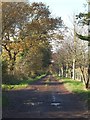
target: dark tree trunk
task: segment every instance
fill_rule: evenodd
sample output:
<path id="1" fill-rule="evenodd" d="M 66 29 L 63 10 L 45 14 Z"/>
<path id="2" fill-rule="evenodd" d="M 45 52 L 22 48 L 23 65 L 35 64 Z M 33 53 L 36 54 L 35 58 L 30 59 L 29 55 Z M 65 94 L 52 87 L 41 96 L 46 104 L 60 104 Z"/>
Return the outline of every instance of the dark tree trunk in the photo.
<path id="1" fill-rule="evenodd" d="M 89 88 L 90 76 L 90 65 L 89 63 L 88 70 L 88 79 L 86 84 L 86 88 Z"/>
<path id="2" fill-rule="evenodd" d="M 84 67 L 83 69 L 80 65 L 80 69 L 82 73 L 83 80 L 81 81 L 85 81 L 84 82 L 86 86 L 86 82 L 84 72 Z"/>
<path id="3" fill-rule="evenodd" d="M 16 56 L 18 52 L 17 52 L 14 51 L 13 55 L 9 49 L 8 50 L 7 44 L 3 44 L 3 45 L 5 49 L 8 53 L 8 54 L 11 64 L 9 69 L 11 70 L 9 71 L 13 71 L 14 69 L 16 58 Z"/>
<path id="4" fill-rule="evenodd" d="M 14 70 L 16 58 L 17 52 L 14 52 L 14 54 L 12 60 L 11 59 L 12 62 L 10 70 L 13 71 Z"/>

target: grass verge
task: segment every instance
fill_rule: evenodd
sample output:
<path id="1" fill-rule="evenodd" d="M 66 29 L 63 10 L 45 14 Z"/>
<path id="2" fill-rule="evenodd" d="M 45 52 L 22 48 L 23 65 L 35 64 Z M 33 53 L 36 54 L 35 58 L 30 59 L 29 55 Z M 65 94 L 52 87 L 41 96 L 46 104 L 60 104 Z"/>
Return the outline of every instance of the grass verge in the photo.
<path id="1" fill-rule="evenodd" d="M 39 80 L 45 76 L 47 75 L 45 74 L 43 74 L 43 75 L 35 77 L 36 78 L 31 78 L 18 81 L 16 80 L 17 81 L 13 80 L 10 80 L 13 82 L 6 84 L 2 84 L 2 90 L 8 90 L 15 89 L 13 90 L 18 89 L 25 88 L 31 83 Z M 15 81 L 15 82 L 14 83 L 14 81 Z"/>
<path id="2" fill-rule="evenodd" d="M 67 90 L 76 94 L 84 101 L 87 103 L 88 103 L 88 109 L 90 109 L 90 88 L 89 90 L 85 89 L 85 86 L 82 82 L 70 79 L 71 78 L 60 78 L 59 76 L 55 76 L 58 80 L 62 81 L 64 85 Z"/>
<path id="3" fill-rule="evenodd" d="M 82 82 L 73 80 L 71 79 L 65 78 L 61 81 L 63 81 L 65 87 L 70 91 L 75 93 L 81 97 L 81 99 L 85 101 L 88 105 L 88 109 L 90 109 L 90 90 L 86 90 L 84 84 Z"/>

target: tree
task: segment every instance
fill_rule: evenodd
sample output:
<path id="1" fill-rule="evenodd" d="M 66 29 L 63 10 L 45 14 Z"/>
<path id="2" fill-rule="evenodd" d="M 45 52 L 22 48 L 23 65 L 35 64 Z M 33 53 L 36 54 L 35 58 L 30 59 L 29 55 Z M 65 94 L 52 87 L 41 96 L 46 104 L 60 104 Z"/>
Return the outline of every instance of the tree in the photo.
<path id="1" fill-rule="evenodd" d="M 38 41 L 34 41 L 34 44 L 32 48 L 27 51 L 26 56 L 24 53 L 24 55 L 19 62 L 20 63 L 16 65 L 19 66 L 20 69 L 17 71 L 22 71 L 20 72 L 26 75 L 24 76 L 31 77 L 29 76 L 34 76 L 42 73 L 43 72 L 45 73 L 47 70 L 50 63 L 51 57 L 51 48 L 50 46 L 46 41 L 42 43 L 43 42 Z"/>
<path id="2" fill-rule="evenodd" d="M 86 84 L 86 88 L 90 87 L 89 86 L 90 78 L 90 31 L 88 28 L 88 36 L 80 34 L 79 35 L 76 31 L 76 35 L 82 40 L 88 41 L 88 76 Z M 81 13 L 78 15 L 76 15 L 77 19 L 78 19 L 79 23 L 82 23 L 82 25 L 88 25 L 89 27 L 90 23 L 90 11 L 87 12 L 89 13 Z M 90 2 L 88 2 L 88 7 L 90 7 Z"/>
<path id="3" fill-rule="evenodd" d="M 9 58 L 10 64 L 11 62 L 10 69 L 11 70 L 15 69 L 14 68 L 14 66 L 16 59 L 16 57 L 20 50 L 21 50 L 20 45 L 21 47 L 21 42 L 19 42 L 18 33 L 20 29 L 20 25 L 21 27 L 23 23 L 24 24 L 27 20 L 27 16 L 28 17 L 30 13 L 29 11 L 31 11 L 29 5 L 26 3 L 19 3 L 7 2 L 3 2 L 2 5 L 2 45 L 4 49 L 3 51 L 4 53 L 4 51 L 7 52 Z"/>
<path id="4" fill-rule="evenodd" d="M 50 34 L 49 36 L 49 31 L 52 31 L 62 25 L 62 21 L 61 18 L 55 18 L 51 17 L 49 9 L 49 7 L 42 3 L 35 3 L 35 2 L 30 4 L 28 3 L 19 3 L 15 2 L 15 3 L 8 2 L 4 3 L 6 2 L 2 3 L 2 23 L 2 39 L 3 53 L 7 52 L 8 58 L 6 58 L 8 62 L 8 67 L 10 66 L 9 71 L 10 69 L 10 72 L 14 70 L 15 66 L 20 55 L 25 56 L 27 56 L 27 52 L 28 54 L 29 58 L 33 56 L 33 51 L 35 48 L 35 52 L 39 55 L 37 55 L 37 60 L 38 58 L 40 54 L 36 52 L 38 48 L 39 47 L 35 44 L 40 44 L 44 45 L 43 43 L 48 44 L 50 44 L 49 43 L 48 39 L 52 36 Z M 45 48 L 42 50 L 44 62 L 43 61 L 43 66 L 47 66 L 49 62 L 49 59 L 45 60 L 47 59 L 45 59 L 48 54 L 48 58 L 49 58 L 50 49 L 45 44 L 46 48 L 45 50 Z M 42 51 L 39 48 L 40 52 Z M 33 61 L 32 59 L 31 62 Z"/>
<path id="5" fill-rule="evenodd" d="M 58 72 L 60 70 L 61 75 L 65 77 L 71 77 L 72 79 L 73 63 L 73 55 L 75 55 L 75 79 L 81 80 L 81 78 L 82 76 L 82 80 L 85 84 L 87 80 L 86 79 L 87 75 L 86 77 L 87 60 L 87 43 L 84 41 L 83 41 L 78 38 L 76 38 L 76 42 L 74 45 L 73 39 L 73 35 L 72 33 L 71 35 L 69 31 L 69 35 L 66 36 L 66 39 L 65 37 L 63 42 L 62 40 L 62 43 L 59 44 L 60 48 L 58 49 L 57 53 L 54 54 L 52 58 L 54 61 L 54 65 L 58 68 Z"/>

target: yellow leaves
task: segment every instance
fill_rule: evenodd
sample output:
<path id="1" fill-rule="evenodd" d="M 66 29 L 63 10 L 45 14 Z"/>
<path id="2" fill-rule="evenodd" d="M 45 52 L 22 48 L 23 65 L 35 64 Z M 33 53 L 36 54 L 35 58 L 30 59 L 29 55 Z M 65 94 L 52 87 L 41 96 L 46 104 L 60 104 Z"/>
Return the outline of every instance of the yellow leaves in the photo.
<path id="1" fill-rule="evenodd" d="M 31 43 L 31 41 L 29 37 L 26 37 L 25 40 L 24 44 L 26 48 L 29 48 Z"/>
<path id="2" fill-rule="evenodd" d="M 8 55 L 6 51 L 3 49 L 2 54 L 2 59 L 6 59 L 7 58 L 8 60 Z"/>
<path id="3" fill-rule="evenodd" d="M 23 51 L 23 47 L 22 43 L 18 42 L 17 43 L 13 42 L 9 42 L 11 43 L 7 43 L 7 48 L 11 51 L 15 51 L 15 52 L 19 51 Z"/>
<path id="4" fill-rule="evenodd" d="M 7 46 L 11 49 L 12 49 L 16 47 L 16 44 L 15 43 L 11 43 Z"/>

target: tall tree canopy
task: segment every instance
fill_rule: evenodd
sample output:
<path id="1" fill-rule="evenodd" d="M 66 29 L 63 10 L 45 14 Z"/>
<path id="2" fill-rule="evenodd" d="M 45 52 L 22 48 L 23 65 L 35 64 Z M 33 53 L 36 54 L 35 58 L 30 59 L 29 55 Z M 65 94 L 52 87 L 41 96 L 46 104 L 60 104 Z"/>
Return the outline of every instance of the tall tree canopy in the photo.
<path id="1" fill-rule="evenodd" d="M 17 63 L 18 58 L 21 60 L 19 57 L 20 55 L 25 58 L 26 57 L 28 57 L 30 64 L 30 66 L 32 61 L 34 66 L 35 65 L 34 63 L 38 64 L 39 62 L 43 61 L 42 66 L 45 67 L 50 63 L 50 47 L 48 39 L 51 38 L 50 34 L 48 33 L 62 26 L 62 22 L 61 17 L 57 18 L 53 18 L 49 10 L 49 7 L 47 6 L 43 3 L 42 2 L 38 3 L 29 3 L 19 2 L 21 3 L 15 2 L 3 2 L 2 5 L 2 37 L 3 55 L 5 59 L 8 61 L 8 66 L 10 71 L 13 71 L 15 67 L 16 61 Z M 42 57 L 40 56 L 39 55 L 41 51 Z M 34 56 L 34 59 L 32 59 L 32 56 Z M 7 57 L 5 58 L 5 54 Z M 42 59 L 41 60 L 41 61 L 38 60 Z M 36 62 L 37 60 L 38 62 L 38 63 Z M 39 52 L 37 52 L 38 50 Z M 36 60 L 35 58 L 36 56 Z"/>

